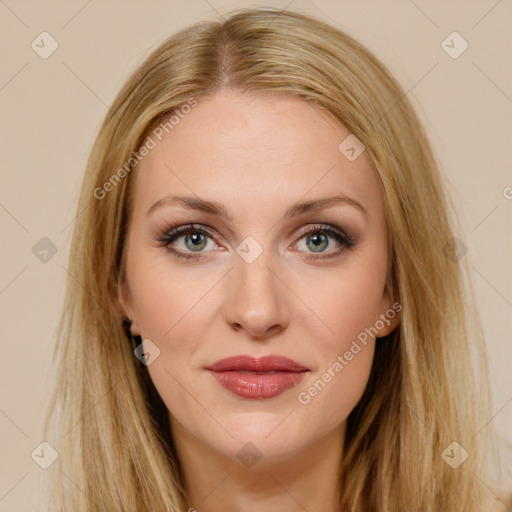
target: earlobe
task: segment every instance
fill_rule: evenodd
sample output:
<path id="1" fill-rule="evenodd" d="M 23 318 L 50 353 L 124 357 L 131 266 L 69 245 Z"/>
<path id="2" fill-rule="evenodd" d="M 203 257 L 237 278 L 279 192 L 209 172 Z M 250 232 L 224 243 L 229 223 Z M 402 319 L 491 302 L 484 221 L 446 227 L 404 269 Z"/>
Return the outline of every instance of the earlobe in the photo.
<path id="1" fill-rule="evenodd" d="M 140 336 L 140 332 L 138 328 L 137 324 L 135 320 L 131 318 L 128 319 L 131 321 L 131 326 L 130 330 L 133 336 Z"/>
<path id="2" fill-rule="evenodd" d="M 123 319 L 123 323 L 126 324 L 125 319 L 127 319 L 129 323 L 129 328 L 133 336 L 139 336 L 140 334 L 137 323 L 134 316 L 131 306 L 131 293 L 128 285 L 126 281 L 124 281 L 119 283 L 117 288 L 118 292 L 118 303 L 121 313 Z"/>
<path id="3" fill-rule="evenodd" d="M 382 327 L 382 329 L 379 329 L 378 338 L 387 336 L 400 324 L 401 316 L 400 312 L 391 309 L 380 315 L 381 322 L 377 321 L 377 327 Z"/>
<path id="4" fill-rule="evenodd" d="M 402 305 L 397 301 L 393 302 L 387 289 L 387 287 L 383 295 L 381 313 L 375 324 L 378 331 L 377 338 L 385 337 L 391 333 L 401 323 L 401 317 Z"/>

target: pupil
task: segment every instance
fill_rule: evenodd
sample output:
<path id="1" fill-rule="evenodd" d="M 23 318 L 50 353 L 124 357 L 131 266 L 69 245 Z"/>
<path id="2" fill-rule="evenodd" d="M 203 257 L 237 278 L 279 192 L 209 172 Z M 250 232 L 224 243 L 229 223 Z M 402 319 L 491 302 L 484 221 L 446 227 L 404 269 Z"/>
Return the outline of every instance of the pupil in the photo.
<path id="1" fill-rule="evenodd" d="M 322 252 L 317 250 L 323 243 L 324 247 L 323 248 L 327 247 L 326 246 L 327 237 L 323 234 L 316 234 L 309 237 L 309 241 L 312 241 L 316 249 L 313 250 L 316 252 Z"/>
<path id="2" fill-rule="evenodd" d="M 192 241 L 193 246 L 188 248 L 197 249 L 202 249 L 204 246 L 204 242 L 206 240 L 202 240 L 203 235 L 199 233 L 196 233 L 191 235 L 187 235 L 187 239 Z M 202 245 L 200 245 L 202 241 L 203 243 Z"/>

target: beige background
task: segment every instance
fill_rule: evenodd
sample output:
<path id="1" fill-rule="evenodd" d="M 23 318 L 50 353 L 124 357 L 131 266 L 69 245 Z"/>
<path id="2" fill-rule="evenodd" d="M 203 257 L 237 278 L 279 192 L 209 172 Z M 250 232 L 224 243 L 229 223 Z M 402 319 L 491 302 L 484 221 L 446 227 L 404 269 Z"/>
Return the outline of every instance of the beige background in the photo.
<path id="1" fill-rule="evenodd" d="M 43 471 L 29 456 L 42 440 L 40 432 L 52 377 L 52 345 L 62 303 L 72 222 L 85 162 L 94 137 L 111 101 L 129 74 L 156 45 L 177 30 L 201 19 L 217 19 L 236 7 L 266 5 L 310 13 L 348 32 L 369 47 L 395 74 L 419 111 L 453 191 L 464 223 L 462 239 L 466 245 L 488 343 L 494 386 L 493 423 L 512 440 L 512 380 L 510 371 L 512 319 L 512 115 L 512 4 L 510 0 L 437 1 L 416 0 L 370 1 L 288 0 L 260 4 L 214 0 L 168 1 L 120 1 L 82 0 L 45 2 L 0 0 L 0 42 L 2 50 L 0 85 L 2 163 L 0 197 L 0 220 L 2 232 L 2 264 L 0 270 L 0 302 L 3 336 L 0 379 L 0 429 L 1 435 L 0 512 L 34 510 Z M 60 46 L 48 59 L 42 59 L 30 46 L 42 31 L 48 31 Z M 464 53 L 454 60 L 442 49 L 441 42 L 455 30 L 470 44 Z M 31 251 L 42 237 L 50 238 L 59 251 L 44 264 Z M 492 419 L 482 418 L 482 427 Z"/>

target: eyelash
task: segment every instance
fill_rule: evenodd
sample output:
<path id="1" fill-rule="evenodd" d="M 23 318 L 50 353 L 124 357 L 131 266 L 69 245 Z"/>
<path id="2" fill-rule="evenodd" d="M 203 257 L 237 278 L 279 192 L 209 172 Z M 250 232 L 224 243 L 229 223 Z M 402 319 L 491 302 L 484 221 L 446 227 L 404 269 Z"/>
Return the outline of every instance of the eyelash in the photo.
<path id="1" fill-rule="evenodd" d="M 202 257 L 200 253 L 195 254 L 188 252 L 184 252 L 173 249 L 169 247 L 176 239 L 183 235 L 191 233 L 200 233 L 212 238 L 214 233 L 204 227 L 198 228 L 191 224 L 175 227 L 167 227 L 157 234 L 157 238 L 161 245 L 167 249 L 175 257 L 187 260 L 198 259 Z M 309 260 L 325 260 L 339 255 L 346 250 L 349 250 L 354 247 L 355 241 L 353 238 L 337 228 L 326 224 L 319 224 L 300 234 L 299 240 L 312 233 L 323 233 L 330 236 L 343 246 L 342 248 L 326 256 L 305 256 Z"/>

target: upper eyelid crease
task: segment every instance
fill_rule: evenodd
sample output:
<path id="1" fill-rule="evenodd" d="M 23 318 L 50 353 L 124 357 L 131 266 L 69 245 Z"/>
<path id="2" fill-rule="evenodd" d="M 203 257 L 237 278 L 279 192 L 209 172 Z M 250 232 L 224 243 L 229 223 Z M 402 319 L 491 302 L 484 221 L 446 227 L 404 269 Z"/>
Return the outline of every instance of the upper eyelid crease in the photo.
<path id="1" fill-rule="evenodd" d="M 162 206 L 177 204 L 187 209 L 200 211 L 212 215 L 232 221 L 233 217 L 229 214 L 222 204 L 217 202 L 204 200 L 198 197 L 188 196 L 165 196 L 153 204 L 147 211 L 147 216 Z M 345 195 L 337 195 L 320 199 L 294 203 L 288 208 L 283 216 L 283 219 L 288 219 L 296 216 L 314 212 L 328 208 L 337 204 L 345 204 L 350 205 L 362 212 L 368 221 L 368 215 L 364 207 L 357 201 Z"/>

